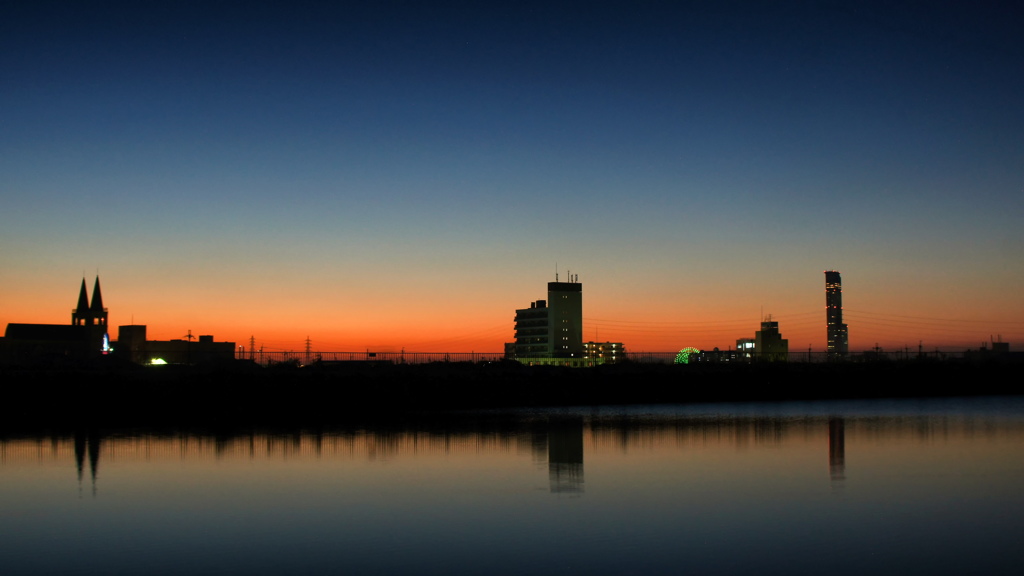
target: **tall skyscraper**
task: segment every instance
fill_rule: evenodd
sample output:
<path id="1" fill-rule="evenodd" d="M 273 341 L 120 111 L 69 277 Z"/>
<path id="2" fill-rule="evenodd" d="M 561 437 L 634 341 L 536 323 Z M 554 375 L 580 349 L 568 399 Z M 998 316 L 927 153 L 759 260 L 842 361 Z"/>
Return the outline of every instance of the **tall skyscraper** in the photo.
<path id="1" fill-rule="evenodd" d="M 848 353 L 848 332 L 847 325 L 843 322 L 841 277 L 839 271 L 825 271 L 826 305 L 827 337 L 827 351 L 830 357 L 845 357 Z"/>

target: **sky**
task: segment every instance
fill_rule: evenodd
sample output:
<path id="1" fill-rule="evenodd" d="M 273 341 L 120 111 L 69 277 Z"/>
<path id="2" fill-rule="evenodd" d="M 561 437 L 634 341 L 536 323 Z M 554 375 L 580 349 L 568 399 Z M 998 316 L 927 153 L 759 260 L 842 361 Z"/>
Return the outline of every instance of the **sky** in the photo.
<path id="1" fill-rule="evenodd" d="M 962 349 L 1001 337 L 1017 350 L 1024 341 L 1024 35 L 1024 7 L 1010 2 L 217 2 L 40 2 L 0 2 L 0 323 L 69 323 L 82 278 L 100 278 L 111 325 L 147 324 L 150 339 L 179 338 L 190 332 L 273 350 L 315 350 L 499 351 L 513 336 L 515 310 L 546 297 L 546 283 L 573 273 L 583 285 L 584 340 L 618 341 L 634 352 L 734 346 L 770 314 L 793 350 L 825 350 L 824 270 L 840 270 L 851 350 L 912 347 Z"/>

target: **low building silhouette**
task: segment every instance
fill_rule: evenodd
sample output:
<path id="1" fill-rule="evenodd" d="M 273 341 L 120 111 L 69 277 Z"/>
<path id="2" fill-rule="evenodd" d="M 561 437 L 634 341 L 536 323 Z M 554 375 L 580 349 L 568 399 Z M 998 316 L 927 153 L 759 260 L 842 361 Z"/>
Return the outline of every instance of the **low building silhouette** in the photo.
<path id="1" fill-rule="evenodd" d="M 550 319 L 546 300 L 538 300 L 531 303 L 529 308 L 517 309 L 515 317 L 515 341 L 512 345 L 513 351 L 513 358 L 535 358 L 550 357 L 552 349 L 550 342 Z"/>
<path id="2" fill-rule="evenodd" d="M 749 360 L 753 358 L 756 346 L 756 340 L 753 338 L 738 338 L 736 342 L 737 353 L 739 358 Z"/>
<path id="3" fill-rule="evenodd" d="M 46 324 L 8 323 L 0 348 L 0 357 L 5 363 L 30 365 L 37 364 L 78 364 L 94 361 L 110 351 L 109 338 L 107 331 L 108 311 L 103 305 L 99 280 L 96 276 L 91 303 L 89 299 L 85 279 L 82 280 L 77 305 L 71 312 L 71 323 L 66 325 Z"/>
<path id="4" fill-rule="evenodd" d="M 118 355 L 124 355 L 132 362 L 140 364 L 200 364 L 233 362 L 236 344 L 232 342 L 215 342 L 213 335 L 200 335 L 195 342 L 190 339 L 175 339 L 163 341 L 151 340 L 146 339 L 147 325 L 127 325 L 118 327 L 118 338 L 116 344 Z"/>
<path id="5" fill-rule="evenodd" d="M 117 345 L 112 347 L 108 333 L 109 311 L 103 304 L 99 278 L 96 277 L 91 300 L 83 277 L 76 307 L 71 312 L 71 322 L 67 325 L 12 323 L 7 325 L 4 336 L 0 341 L 0 361 L 6 364 L 74 366 L 91 363 L 111 353 L 122 359 L 139 364 L 146 364 L 158 359 L 166 363 L 189 364 L 231 361 L 234 357 L 235 344 L 231 342 L 217 342 L 209 335 L 199 336 L 197 342 L 190 339 L 162 341 L 147 341 L 145 325 L 119 326 Z"/>
<path id="6" fill-rule="evenodd" d="M 584 358 L 592 360 L 596 360 L 606 364 L 613 364 L 626 360 L 626 351 L 624 345 L 620 342 L 596 342 L 590 341 L 583 344 L 584 354 Z"/>
<path id="7" fill-rule="evenodd" d="M 771 320 L 770 314 L 767 319 L 761 322 L 761 329 L 755 333 L 754 344 L 754 353 L 756 359 L 766 361 L 786 361 L 788 358 L 788 340 L 781 337 L 778 322 Z"/>

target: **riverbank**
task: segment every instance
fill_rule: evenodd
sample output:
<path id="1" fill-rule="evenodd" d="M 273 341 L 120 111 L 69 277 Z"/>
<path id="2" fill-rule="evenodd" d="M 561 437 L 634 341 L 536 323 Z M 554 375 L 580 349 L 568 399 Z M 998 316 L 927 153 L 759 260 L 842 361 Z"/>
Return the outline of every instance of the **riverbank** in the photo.
<path id="1" fill-rule="evenodd" d="M 528 367 L 513 362 L 412 364 L 348 363 L 303 367 L 282 364 L 265 368 L 244 362 L 218 366 L 109 366 L 86 369 L 4 369 L 0 374 L 4 383 L 3 427 L 102 426 L 139 426 L 189 424 L 270 425 L 283 424 L 323 424 L 387 413 L 554 406 L 852 399 L 998 395 L 1020 395 L 1021 364 L 993 362 L 902 362 L 802 364 L 796 363 L 672 365 L 626 363 L 592 368 Z"/>

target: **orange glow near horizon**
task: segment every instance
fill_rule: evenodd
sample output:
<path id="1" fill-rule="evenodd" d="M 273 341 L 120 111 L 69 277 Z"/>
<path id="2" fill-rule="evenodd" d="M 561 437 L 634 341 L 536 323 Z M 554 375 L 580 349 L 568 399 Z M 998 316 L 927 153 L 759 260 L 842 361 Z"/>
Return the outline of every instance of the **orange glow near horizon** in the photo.
<path id="1" fill-rule="evenodd" d="M 8 323 L 68 323 L 83 275 L 90 290 L 98 274 L 111 325 L 141 324 L 153 339 L 179 339 L 190 333 L 277 351 L 305 350 L 307 336 L 319 351 L 501 352 L 514 337 L 514 311 L 546 297 L 546 283 L 576 275 L 583 286 L 583 341 L 621 342 L 628 352 L 673 352 L 686 348 L 731 350 L 772 314 L 791 352 L 826 351 L 825 270 L 840 271 L 850 351 L 912 349 L 964 351 L 999 338 L 1024 349 L 1024 205 L 1021 134 L 1024 130 L 1022 58 L 1015 3 L 933 3 L 924 19 L 915 10 L 883 10 L 879 17 L 848 17 L 847 7 L 817 1 L 796 12 L 784 3 L 759 1 L 735 10 L 665 1 L 643 9 L 585 10 L 547 2 L 544 10 L 486 3 L 396 7 L 386 3 L 315 2 L 311 8 L 182 2 L 172 12 L 145 2 L 61 3 L 67 10 L 24 1 L 3 13 L 3 134 L 0 138 L 0 331 Z"/>
<path id="2" fill-rule="evenodd" d="M 448 352 L 502 353 L 506 342 L 514 340 L 514 310 L 546 296 L 544 281 L 526 288 L 495 285 L 452 295 L 434 286 L 429 298 L 422 287 L 392 286 L 369 297 L 357 292 L 337 293 L 309 288 L 305 298 L 290 297 L 286 285 L 270 293 L 265 290 L 222 297 L 212 287 L 179 289 L 173 298 L 135 286 L 122 287 L 101 278 L 104 302 L 110 313 L 110 336 L 116 340 L 118 325 L 145 324 L 150 340 L 182 339 L 188 335 L 213 335 L 217 341 L 232 341 L 248 350 L 253 337 L 257 348 L 269 351 L 302 351 L 309 337 L 313 351 Z M 684 347 L 734 349 L 738 338 L 753 338 L 763 315 L 777 321 L 791 352 L 825 351 L 824 282 L 771 299 L 773 306 L 762 309 L 742 301 L 738 291 L 705 289 L 691 298 L 675 298 L 670 293 L 621 298 L 610 292 L 623 287 L 584 286 L 584 341 L 622 342 L 628 352 L 673 352 Z M 1024 341 L 1024 323 L 1012 319 L 1024 317 L 1020 303 L 1014 309 L 979 300 L 963 300 L 954 318 L 939 318 L 934 311 L 944 306 L 941 298 L 919 298 L 911 303 L 897 302 L 889 292 L 868 293 L 844 289 L 844 298 L 857 306 L 844 308 L 844 321 L 849 325 L 851 353 L 879 347 L 886 350 L 956 351 L 975 348 L 998 338 L 1012 344 Z M 19 303 L 17 307 L 5 306 L 0 322 L 69 324 L 80 280 L 61 286 L 45 285 L 36 290 L 6 291 L 6 301 Z"/>

